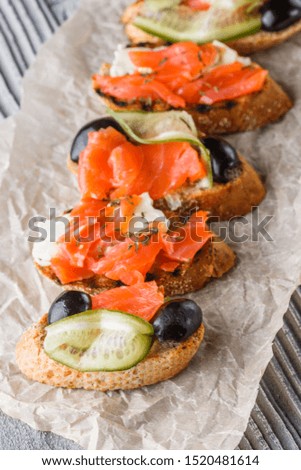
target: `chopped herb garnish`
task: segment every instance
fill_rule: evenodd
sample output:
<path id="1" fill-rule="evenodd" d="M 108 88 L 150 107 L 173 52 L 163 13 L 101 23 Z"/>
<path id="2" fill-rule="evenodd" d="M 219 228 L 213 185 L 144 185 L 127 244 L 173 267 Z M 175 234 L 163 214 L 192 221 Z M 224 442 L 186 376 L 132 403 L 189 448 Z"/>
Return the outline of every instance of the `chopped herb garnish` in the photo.
<path id="1" fill-rule="evenodd" d="M 97 256 L 98 258 L 102 258 L 104 255 L 104 247 L 100 246 L 97 246 Z"/>
<path id="2" fill-rule="evenodd" d="M 146 106 L 151 106 L 153 101 L 152 100 L 152 99 L 148 97 L 146 98 L 140 98 L 139 101 L 143 104 L 148 105 Z"/>
<path id="3" fill-rule="evenodd" d="M 149 245 L 150 241 L 150 239 L 151 238 L 147 237 L 145 239 L 140 241 L 140 244 L 144 246 L 145 246 Z"/>
<path id="4" fill-rule="evenodd" d="M 116 199 L 114 200 L 113 200 L 107 205 L 112 207 L 120 205 L 120 199 Z"/>
<path id="5" fill-rule="evenodd" d="M 159 66 L 161 66 L 165 64 L 168 60 L 168 59 L 169 58 L 166 57 L 162 58 L 163 59 L 159 62 Z"/>

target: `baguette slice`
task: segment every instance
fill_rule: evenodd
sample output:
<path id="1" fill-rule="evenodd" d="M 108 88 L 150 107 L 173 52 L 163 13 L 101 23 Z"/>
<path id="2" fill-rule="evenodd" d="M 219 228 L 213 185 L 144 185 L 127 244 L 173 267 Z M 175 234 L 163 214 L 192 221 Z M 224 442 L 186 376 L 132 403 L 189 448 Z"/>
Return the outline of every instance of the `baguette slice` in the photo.
<path id="1" fill-rule="evenodd" d="M 269 74 L 262 90 L 236 99 L 218 102 L 212 105 L 189 105 L 184 109 L 192 116 L 199 131 L 207 135 L 222 134 L 240 132 L 251 130 L 265 126 L 280 119 L 283 116 L 292 108 L 293 104 L 291 99 Z M 111 96 L 103 94 L 100 90 L 96 90 L 105 105 L 115 111 L 167 111 L 172 109 L 170 105 L 164 101 L 158 100 L 152 105 L 142 103 L 137 99 L 129 104 L 125 101 L 121 101 Z M 109 75 L 111 64 L 103 64 L 100 71 L 101 75 Z"/>
<path id="2" fill-rule="evenodd" d="M 266 191 L 263 183 L 260 177 L 253 167 L 240 155 L 239 157 L 242 163 L 242 167 L 240 173 L 231 181 L 225 184 L 215 183 L 212 189 L 199 189 L 193 184 L 186 184 L 180 188 L 169 193 L 168 198 L 164 198 L 154 201 L 154 207 L 163 211 L 168 218 L 178 215 L 186 215 L 196 208 L 208 211 L 212 216 L 216 217 L 220 220 L 228 220 L 234 217 L 240 217 L 249 213 L 252 209 L 260 204 L 266 195 Z M 77 175 L 78 165 L 72 161 L 69 154 L 67 165 L 70 171 Z"/>
<path id="3" fill-rule="evenodd" d="M 211 279 L 220 277 L 231 269 L 235 265 L 236 256 L 230 247 L 216 237 L 212 240 L 209 240 L 196 255 L 191 263 L 184 263 L 172 273 L 164 271 L 155 266 L 151 273 L 147 274 L 146 281 L 155 280 L 158 286 L 164 286 L 164 291 L 166 296 L 181 295 L 196 291 L 204 287 Z M 75 282 L 62 286 L 62 285 L 50 266 L 41 266 L 35 263 L 37 269 L 42 274 L 67 290 L 77 290 L 84 291 L 91 295 L 95 295 L 103 291 L 114 288 L 120 287 L 120 281 L 109 280 L 106 276 L 96 275 L 91 278 Z"/>
<path id="4" fill-rule="evenodd" d="M 272 47 L 285 41 L 297 33 L 301 31 L 301 19 L 294 24 L 284 30 L 277 32 L 271 32 L 261 31 L 255 34 L 227 43 L 231 48 L 236 50 L 241 55 L 248 55 Z M 130 40 L 133 45 L 144 43 L 154 46 L 159 46 L 165 43 L 165 41 L 157 37 L 147 33 L 133 25 L 133 22 L 135 18 L 139 13 L 143 4 L 143 0 L 138 0 L 126 9 L 122 17 L 122 21 L 125 25 L 125 31 Z"/>
<path id="5" fill-rule="evenodd" d="M 83 388 L 87 390 L 97 390 L 105 392 L 111 390 L 129 390 L 157 383 L 173 377 L 187 367 L 190 361 L 198 350 L 204 335 L 204 328 L 203 324 L 187 341 L 181 343 L 163 344 L 155 340 L 149 353 L 144 360 L 129 370 L 110 372 L 89 372 L 83 373 L 56 362 L 49 358 L 44 351 L 43 344 L 47 322 L 47 315 L 44 315 L 39 322 L 28 329 L 22 336 L 16 347 L 16 358 L 18 366 L 24 375 L 33 380 L 56 387 L 75 388 Z"/>

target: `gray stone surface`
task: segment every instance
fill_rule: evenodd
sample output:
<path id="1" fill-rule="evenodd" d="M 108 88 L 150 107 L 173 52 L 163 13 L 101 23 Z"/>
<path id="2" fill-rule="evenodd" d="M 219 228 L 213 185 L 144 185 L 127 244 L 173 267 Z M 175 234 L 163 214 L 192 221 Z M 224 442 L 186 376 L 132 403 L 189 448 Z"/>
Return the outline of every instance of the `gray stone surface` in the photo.
<path id="1" fill-rule="evenodd" d="M 72 441 L 68 440 L 49 432 L 44 432 L 36 431 L 26 424 L 18 420 L 12 419 L 0 411 L 0 449 L 4 450 L 42 450 L 76 450 L 81 448 L 77 444 Z"/>

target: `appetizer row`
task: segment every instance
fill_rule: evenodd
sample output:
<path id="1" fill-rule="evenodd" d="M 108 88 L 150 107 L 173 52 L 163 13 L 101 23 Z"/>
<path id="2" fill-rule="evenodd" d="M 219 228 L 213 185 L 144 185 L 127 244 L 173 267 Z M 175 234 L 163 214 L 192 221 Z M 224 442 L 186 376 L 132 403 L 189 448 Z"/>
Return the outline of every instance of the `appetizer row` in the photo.
<path id="1" fill-rule="evenodd" d="M 288 0 L 278 10 L 274 1 L 243 0 L 215 1 L 182 0 L 170 1 L 144 0 L 129 7 L 124 16 L 127 32 L 134 45 L 117 49 L 112 64 L 103 64 L 100 73 L 93 76 L 93 87 L 107 107 L 107 115 L 83 126 L 73 140 L 67 164 L 71 172 L 77 177 L 80 199 L 73 209 L 62 214 L 66 227 L 56 226 L 56 239 L 34 244 L 33 255 L 35 265 L 41 274 L 65 289 L 38 323 L 25 332 L 17 346 L 17 362 L 22 372 L 34 380 L 56 386 L 102 390 L 131 389 L 168 379 L 184 369 L 196 353 L 204 335 L 203 312 L 195 302 L 184 298 L 170 299 L 201 289 L 212 279 L 221 277 L 235 266 L 236 256 L 230 247 L 210 230 L 210 218 L 225 220 L 246 215 L 264 199 L 265 189 L 260 176 L 241 154 L 217 135 L 254 129 L 279 120 L 292 106 L 291 100 L 265 69 L 242 55 L 280 42 L 301 28 L 300 0 Z"/>
<path id="2" fill-rule="evenodd" d="M 168 296 L 182 295 L 202 288 L 210 279 L 220 277 L 234 266 L 236 257 L 230 247 L 216 237 L 206 224 L 210 215 L 228 218 L 245 214 L 261 202 L 265 194 L 265 189 L 258 174 L 229 143 L 219 138 L 200 138 L 192 117 L 184 111 L 172 111 L 160 113 L 118 113 L 110 111 L 110 115 L 88 124 L 78 132 L 73 142 L 68 160 L 68 167 L 77 174 L 81 200 L 72 210 L 65 214 L 67 226 L 63 233 L 56 231 L 58 239 L 34 244 L 33 255 L 36 266 L 41 273 L 68 290 L 56 299 L 47 315 L 25 333 L 17 346 L 17 362 L 23 373 L 35 380 L 57 386 L 105 390 L 134 388 L 170 378 L 185 368 L 198 349 L 204 333 L 201 309 L 193 302 L 183 298 L 164 301 L 163 291 Z"/>

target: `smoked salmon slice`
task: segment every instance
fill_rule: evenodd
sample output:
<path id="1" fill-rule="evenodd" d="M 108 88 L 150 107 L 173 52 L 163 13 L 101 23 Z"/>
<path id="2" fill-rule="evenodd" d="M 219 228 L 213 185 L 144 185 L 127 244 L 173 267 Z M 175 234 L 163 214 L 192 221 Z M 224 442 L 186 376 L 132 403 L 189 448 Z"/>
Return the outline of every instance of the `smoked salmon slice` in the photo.
<path id="1" fill-rule="evenodd" d="M 104 200 L 92 199 L 87 198 L 82 200 L 81 200 L 79 205 L 72 209 L 70 215 L 73 219 L 78 218 L 78 220 L 83 219 L 87 220 L 88 217 L 95 218 L 99 217 L 103 214 L 105 207 L 106 209 L 107 204 Z"/>
<path id="2" fill-rule="evenodd" d="M 163 289 L 158 287 L 156 283 L 152 281 L 153 282 L 141 283 L 131 286 L 125 286 L 113 289 L 100 293 L 92 298 L 92 309 L 106 308 L 113 310 L 117 310 L 135 315 L 147 321 L 150 321 L 158 310 L 164 303 L 164 296 Z"/>
<path id="3" fill-rule="evenodd" d="M 168 87 L 152 76 L 142 76 L 138 74 L 130 75 L 122 77 L 113 77 L 98 75 L 94 75 L 93 78 L 95 88 L 101 90 L 102 93 L 106 95 L 110 95 L 122 101 L 123 100 L 139 99 L 142 101 L 148 101 L 150 100 L 155 101 L 160 99 L 166 102 L 171 106 L 175 108 L 181 108 L 185 107 L 185 101 L 179 96 L 171 91 Z"/>
<path id="4" fill-rule="evenodd" d="M 170 143 L 146 145 L 142 147 L 144 158 L 144 162 L 139 176 L 128 189 L 129 194 L 140 194 L 145 191 L 149 192 L 152 199 L 156 200 L 161 198 L 171 191 L 181 187 L 186 181 L 193 182 L 206 177 L 207 171 L 204 164 L 200 159 L 197 151 L 189 144 L 185 142 L 170 142 Z"/>
<path id="5" fill-rule="evenodd" d="M 173 82 L 176 76 L 183 77 L 187 80 L 192 80 L 198 77 L 201 72 L 207 67 L 213 64 L 217 56 L 217 49 L 211 44 L 199 46 L 191 42 L 183 42 L 174 44 L 169 47 L 158 50 L 129 50 L 129 56 L 131 60 L 137 68 L 141 68 L 150 69 L 155 72 L 157 79 L 167 84 L 169 79 Z"/>
<path id="6" fill-rule="evenodd" d="M 114 188 L 123 187 L 126 195 L 128 190 L 128 189 L 135 180 L 139 177 L 139 173 L 143 165 L 144 157 L 141 147 L 133 145 L 129 142 L 126 142 L 121 145 L 115 148 L 111 153 L 108 161 L 109 165 L 112 170 L 113 176 L 111 179 L 111 183 Z"/>
<path id="7" fill-rule="evenodd" d="M 188 142 L 169 142 L 160 144 L 140 145 L 135 145 L 127 141 L 122 141 L 122 137 L 117 137 L 118 132 L 114 129 L 108 128 L 89 135 L 88 145 L 81 155 L 79 160 L 78 177 L 82 198 L 87 199 L 104 199 L 109 196 L 114 199 L 130 195 L 138 195 L 148 191 L 152 199 L 159 199 L 171 191 L 177 189 L 187 182 L 193 182 L 206 177 L 207 171 L 204 163 L 201 159 L 198 152 Z"/>
<path id="8" fill-rule="evenodd" d="M 146 275 L 154 264 L 156 257 L 162 248 L 162 244 L 160 242 L 150 243 L 143 245 L 140 243 L 135 243 L 130 239 L 111 248 L 106 251 L 106 256 L 96 262 L 92 259 L 87 265 L 97 274 L 104 275 L 110 279 L 122 282 L 127 285 L 132 285 L 144 281 Z"/>
<path id="9" fill-rule="evenodd" d="M 114 148 L 126 142 L 126 137 L 122 134 L 113 128 L 110 127 L 99 132 L 91 132 L 89 135 L 88 144 L 84 151 L 80 154 L 79 163 L 81 170 L 78 175 L 78 183 L 83 198 L 104 199 L 111 186 L 111 180 L 113 176 L 112 169 L 109 164 L 109 158 Z"/>
<path id="10" fill-rule="evenodd" d="M 192 262 L 195 255 L 213 235 L 206 227 L 207 213 L 201 211 L 192 216 L 189 221 L 173 231 L 168 231 L 166 226 L 150 224 L 144 231 L 133 234 L 128 232 L 123 233 L 116 214 L 123 211 L 127 220 L 126 228 L 130 227 L 128 222 L 134 213 L 134 208 L 140 203 L 141 199 L 138 195 L 121 200 L 118 207 L 109 206 L 110 219 L 109 223 L 103 215 L 91 221 L 88 215 L 88 223 L 83 216 L 78 218 L 76 229 L 73 219 L 70 223 L 71 227 L 68 239 L 59 239 L 57 252 L 51 261 L 52 269 L 63 285 L 74 281 L 89 278 L 95 275 L 101 275 L 113 280 L 120 281 L 126 285 L 135 285 L 144 282 L 147 273 L 157 267 L 170 272 L 175 270 L 180 263 Z M 87 214 L 85 201 L 72 211 L 79 216 L 81 210 Z"/>
<path id="11" fill-rule="evenodd" d="M 93 75 L 93 85 L 95 89 L 105 95 L 113 97 L 129 104 L 138 100 L 146 101 L 150 104 L 159 99 L 168 104 L 173 108 L 185 108 L 187 104 L 204 104 L 211 105 L 220 101 L 235 99 L 262 90 L 268 73 L 259 66 L 245 65 L 238 61 L 230 64 L 221 64 L 219 60 L 220 48 L 210 43 L 201 46 L 191 42 L 180 42 L 169 46 L 152 50 L 129 49 L 127 53 L 135 69 L 134 73 L 116 77 L 97 75 Z M 186 4 L 193 8 L 205 9 L 211 5 L 206 2 L 189 1 Z"/>
<path id="12" fill-rule="evenodd" d="M 268 72 L 258 67 L 250 68 L 243 68 L 242 63 L 236 62 L 230 65 L 224 65 L 217 68 L 211 72 L 206 74 L 201 78 L 191 83 L 186 84 L 177 91 L 183 97 L 188 104 L 196 104 L 201 103 L 210 105 L 220 101 L 233 99 L 259 91 L 263 88 Z"/>
<path id="13" fill-rule="evenodd" d="M 182 0 L 181 5 L 183 5 L 187 6 L 192 9 L 198 11 L 206 11 L 210 9 L 211 5 L 210 3 L 203 0 Z"/>
<path id="14" fill-rule="evenodd" d="M 207 241 L 212 238 L 212 232 L 210 232 L 206 226 L 206 221 L 208 217 L 208 213 L 203 211 L 197 211 L 184 226 L 180 227 L 178 232 L 171 233 L 166 239 L 165 244 L 165 256 L 171 260 L 182 262 L 191 262 L 196 254 Z"/>
<path id="15" fill-rule="evenodd" d="M 59 250 L 57 254 L 52 258 L 51 262 L 51 266 L 55 274 L 60 281 L 63 285 L 68 283 L 82 280 L 91 278 L 93 276 L 93 272 L 86 268 L 77 266 L 71 264 L 70 258 L 63 245 L 61 245 Z"/>

